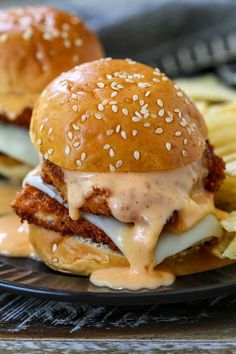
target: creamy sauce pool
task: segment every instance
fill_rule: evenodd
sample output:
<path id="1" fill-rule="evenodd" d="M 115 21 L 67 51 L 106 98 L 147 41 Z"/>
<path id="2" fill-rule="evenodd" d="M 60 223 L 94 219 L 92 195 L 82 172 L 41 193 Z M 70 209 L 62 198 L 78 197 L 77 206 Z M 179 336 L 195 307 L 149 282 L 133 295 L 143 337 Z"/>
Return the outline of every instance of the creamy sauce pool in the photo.
<path id="1" fill-rule="evenodd" d="M 21 224 L 19 217 L 12 212 L 10 205 L 14 199 L 16 194 L 20 189 L 20 187 L 11 183 L 2 181 L 0 183 L 0 255 L 4 255 L 14 257 L 34 257 L 33 249 L 30 243 L 29 238 L 29 228 L 27 223 Z"/>
<path id="2" fill-rule="evenodd" d="M 213 195 L 205 191 L 202 185 L 202 179 L 208 171 L 202 167 L 201 160 L 182 168 L 172 171 L 153 173 L 81 173 L 64 170 L 65 181 L 67 186 L 67 197 L 70 216 L 74 221 L 79 218 L 79 210 L 83 205 L 85 201 L 93 192 L 93 186 L 110 190 L 110 196 L 107 200 L 113 216 L 122 222 L 134 224 L 128 233 L 121 235 L 124 253 L 131 267 L 120 269 L 116 268 L 102 269 L 93 272 L 90 279 L 96 286 L 106 286 L 117 289 L 126 288 L 133 290 L 144 288 L 152 289 L 162 285 L 169 285 L 174 282 L 174 275 L 166 271 L 154 271 L 155 261 L 154 253 L 158 238 L 164 226 L 175 210 L 179 213 L 179 232 L 192 226 L 206 215 L 214 211 Z"/>
<path id="3" fill-rule="evenodd" d="M 10 214 L 0 218 L 0 255 L 15 257 L 26 257 L 35 258 L 34 252 L 29 240 L 29 225 L 26 223 L 21 224 L 20 219 L 14 214 Z"/>
<path id="4" fill-rule="evenodd" d="M 26 107 L 31 108 L 33 108 L 35 103 L 39 96 L 38 94 L 22 93 L 24 94 L 0 94 L 0 113 L 4 114 L 11 120 L 13 120 L 17 118 L 17 116 L 21 114 Z"/>

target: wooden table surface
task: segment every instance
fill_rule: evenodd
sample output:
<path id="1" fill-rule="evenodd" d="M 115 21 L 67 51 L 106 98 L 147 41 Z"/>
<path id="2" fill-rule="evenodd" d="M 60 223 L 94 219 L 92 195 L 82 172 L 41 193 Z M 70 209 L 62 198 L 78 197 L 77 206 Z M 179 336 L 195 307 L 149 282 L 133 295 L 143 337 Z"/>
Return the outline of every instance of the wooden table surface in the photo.
<path id="1" fill-rule="evenodd" d="M 107 353 L 143 353 L 144 349 L 148 353 L 236 353 L 236 299 L 233 295 L 223 298 L 217 298 L 186 303 L 159 305 L 139 307 L 99 306 L 95 307 L 77 304 L 49 301 L 35 298 L 18 296 L 9 294 L 0 294 L 0 353 L 73 353 L 77 352 L 88 353 L 100 352 Z"/>

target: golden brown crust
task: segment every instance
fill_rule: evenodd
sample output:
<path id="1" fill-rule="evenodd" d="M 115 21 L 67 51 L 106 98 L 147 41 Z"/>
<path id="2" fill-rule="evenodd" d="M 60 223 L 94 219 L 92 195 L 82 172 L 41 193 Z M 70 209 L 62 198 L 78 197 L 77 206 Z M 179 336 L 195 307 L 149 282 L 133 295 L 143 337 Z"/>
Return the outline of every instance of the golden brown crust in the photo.
<path id="1" fill-rule="evenodd" d="M 0 113 L 0 120 L 1 122 L 5 122 L 9 124 L 17 125 L 18 126 L 22 126 L 28 128 L 30 124 L 30 120 L 32 115 L 32 108 L 25 108 L 22 113 L 15 118 L 13 119 L 9 119 L 9 117 L 7 115 L 3 114 Z"/>
<path id="2" fill-rule="evenodd" d="M 117 250 L 116 246 L 108 236 L 101 230 L 94 225 L 82 218 L 77 221 L 70 219 L 68 211 L 65 207 L 36 188 L 31 186 L 25 186 L 21 192 L 17 194 L 15 201 L 12 203 L 12 207 L 16 213 L 21 219 L 22 221 L 27 220 L 28 224 L 33 224 L 41 226 L 46 229 L 58 232 L 62 235 L 81 235 L 81 237 L 89 238 L 95 242 L 108 245 L 113 250 Z"/>
<path id="3" fill-rule="evenodd" d="M 207 176 L 205 177 L 204 181 L 204 185 L 205 189 L 209 191 L 214 193 L 218 191 L 220 188 L 225 178 L 225 164 L 222 158 L 214 154 L 214 147 L 207 140 L 206 144 L 206 148 L 203 155 L 203 162 L 205 166 L 208 170 L 209 171 Z"/>
<path id="4" fill-rule="evenodd" d="M 101 60 L 81 65 L 68 72 L 61 75 L 46 88 L 37 104 L 33 114 L 31 128 L 31 136 L 34 143 L 45 158 L 62 168 L 90 172 L 150 172 L 177 168 L 193 162 L 203 154 L 207 131 L 205 123 L 201 115 L 195 106 L 179 88 L 163 74 L 145 65 L 124 60 L 111 60 L 101 59 Z M 49 136 L 48 131 L 52 132 Z"/>
<path id="5" fill-rule="evenodd" d="M 95 34 L 91 32 L 80 19 L 66 12 L 48 7 L 44 6 L 30 6 L 21 8 L 11 8 L 0 11 L 0 49 L 1 53 L 0 60 L 0 93 L 39 93 L 45 88 L 48 83 L 62 72 L 67 70 L 78 64 L 103 57 L 103 50 L 99 41 Z"/>

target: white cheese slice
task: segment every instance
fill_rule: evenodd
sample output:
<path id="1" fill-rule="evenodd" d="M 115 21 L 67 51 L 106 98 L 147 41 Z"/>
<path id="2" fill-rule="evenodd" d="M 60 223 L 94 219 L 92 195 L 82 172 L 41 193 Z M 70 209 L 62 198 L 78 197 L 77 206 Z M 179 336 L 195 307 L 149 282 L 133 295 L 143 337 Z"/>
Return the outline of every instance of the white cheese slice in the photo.
<path id="1" fill-rule="evenodd" d="M 210 214 L 204 218 L 193 227 L 187 231 L 181 234 L 177 234 L 164 231 L 161 234 L 157 243 L 155 254 L 156 264 L 161 263 L 166 257 L 172 256 L 185 250 L 192 246 L 209 238 L 213 236 L 217 237 L 221 237 L 223 232 L 219 222 L 214 215 Z M 124 254 L 123 236 L 128 230 L 132 226 L 128 224 L 122 223 L 112 217 L 100 216 L 95 215 L 86 213 L 82 213 L 83 217 L 90 222 L 95 225 L 100 229 L 104 231 L 112 240 L 120 250 Z"/>
<path id="2" fill-rule="evenodd" d="M 37 151 L 33 145 L 30 140 L 29 134 L 27 129 L 9 124 L 5 124 L 0 122 L 0 152 L 5 154 L 17 160 L 25 163 L 31 166 L 36 166 L 39 162 L 39 155 Z"/>
<path id="3" fill-rule="evenodd" d="M 157 243 L 155 254 L 156 264 L 160 263 L 166 258 L 179 253 L 213 236 L 216 237 L 221 237 L 223 233 L 223 230 L 218 220 L 215 215 L 211 214 L 204 218 L 193 227 L 182 234 L 177 234 L 165 231 L 162 232 Z M 80 213 L 84 219 L 95 225 L 100 229 L 105 232 L 116 245 L 124 254 L 123 236 L 132 225 L 131 224 L 123 223 L 112 217 L 89 214 L 90 213 Z M 45 184 L 35 170 L 25 178 L 23 183 L 31 185 L 42 191 L 68 208 L 67 203 L 66 205 L 58 192 L 53 186 Z"/>

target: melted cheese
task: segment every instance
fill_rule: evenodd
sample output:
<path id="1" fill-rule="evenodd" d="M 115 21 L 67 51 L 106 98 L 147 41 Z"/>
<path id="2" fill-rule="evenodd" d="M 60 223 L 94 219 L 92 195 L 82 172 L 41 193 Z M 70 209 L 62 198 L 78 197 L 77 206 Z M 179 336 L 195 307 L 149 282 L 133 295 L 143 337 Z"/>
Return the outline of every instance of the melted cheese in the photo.
<path id="1" fill-rule="evenodd" d="M 218 237 L 222 236 L 223 232 L 219 222 L 213 214 L 210 214 L 205 217 L 190 229 L 180 234 L 166 231 L 162 231 L 157 243 L 155 250 L 155 265 L 160 264 L 164 259 L 177 254 L 213 236 Z M 82 217 L 98 227 L 100 229 L 104 231 L 112 240 L 123 254 L 124 252 L 123 234 L 127 234 L 131 227 L 129 224 L 122 223 L 112 217 L 100 216 L 86 213 L 82 213 Z"/>
<path id="2" fill-rule="evenodd" d="M 101 229 L 113 240 L 129 262 L 130 267 L 123 269 L 101 269 L 91 274 L 91 281 L 95 284 L 101 286 L 108 286 L 114 288 L 127 288 L 131 289 L 150 288 L 155 288 L 161 285 L 170 285 L 174 280 L 174 276 L 167 272 L 162 272 L 154 270 L 155 265 L 161 263 L 165 258 L 180 252 L 203 240 L 213 236 L 220 236 L 222 231 L 216 218 L 210 214 L 214 214 L 213 195 L 206 192 L 202 186 L 202 180 L 207 171 L 202 167 L 202 163 L 199 161 L 177 170 L 154 173 L 121 173 L 117 174 L 107 173 L 83 173 L 64 171 L 65 180 L 67 187 L 67 196 L 69 212 L 72 219 L 78 220 L 78 209 L 83 206 L 84 202 L 93 192 L 94 186 L 110 190 L 108 202 L 113 217 L 105 217 L 82 213 L 83 217 L 96 225 Z M 34 174 L 26 178 L 25 183 L 32 184 L 60 202 L 57 191 L 50 186 L 43 184 L 39 177 Z M 177 209 L 179 216 L 179 221 L 176 232 L 161 232 L 166 222 Z"/>
<path id="3" fill-rule="evenodd" d="M 13 94 L 5 94 L 1 93 L 0 96 L 0 114 L 3 114 L 7 116 L 10 120 L 14 120 L 22 113 L 25 108 L 33 108 L 35 103 L 39 96 L 38 94 L 31 93 Z"/>
<path id="4" fill-rule="evenodd" d="M 31 166 L 36 166 L 39 162 L 39 157 L 37 151 L 33 145 L 30 140 L 29 134 L 27 129 L 20 127 L 12 125 L 6 124 L 0 122 L 0 152 L 12 157 L 19 161 L 23 162 Z"/>

